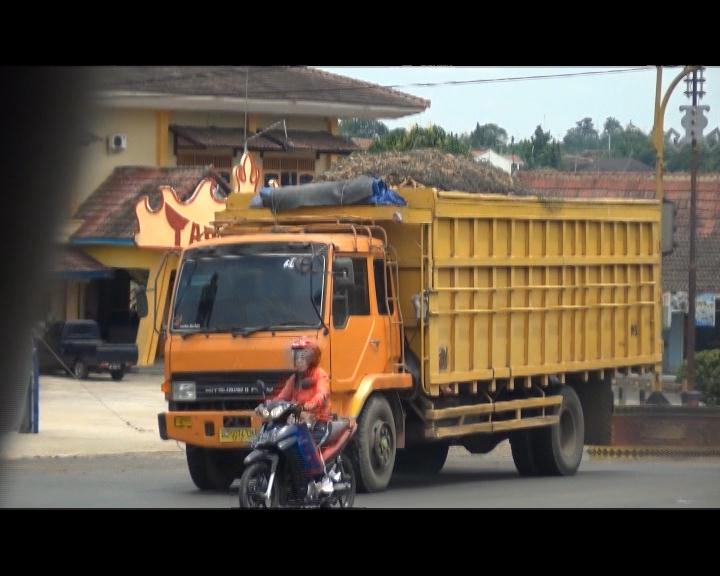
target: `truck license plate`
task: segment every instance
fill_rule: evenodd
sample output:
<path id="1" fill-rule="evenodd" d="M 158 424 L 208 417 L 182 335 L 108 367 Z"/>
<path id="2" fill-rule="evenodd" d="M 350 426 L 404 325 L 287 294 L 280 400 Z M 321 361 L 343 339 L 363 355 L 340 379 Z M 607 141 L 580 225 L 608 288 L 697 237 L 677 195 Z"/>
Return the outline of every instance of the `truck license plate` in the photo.
<path id="1" fill-rule="evenodd" d="M 220 443 L 238 442 L 249 442 L 255 435 L 255 430 L 252 428 L 221 428 L 219 438 Z"/>

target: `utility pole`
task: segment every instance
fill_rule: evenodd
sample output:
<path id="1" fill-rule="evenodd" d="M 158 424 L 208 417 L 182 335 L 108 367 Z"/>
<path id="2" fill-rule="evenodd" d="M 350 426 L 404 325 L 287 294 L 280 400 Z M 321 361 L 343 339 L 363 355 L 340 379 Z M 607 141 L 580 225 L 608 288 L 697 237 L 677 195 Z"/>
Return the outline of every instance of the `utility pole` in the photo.
<path id="1" fill-rule="evenodd" d="M 702 98 L 705 93 L 702 89 L 703 77 L 703 68 L 692 72 L 692 78 L 686 79 L 687 89 L 684 94 L 692 99 L 691 133 L 691 161 L 689 254 L 688 277 L 688 312 L 686 330 L 686 351 L 687 367 L 686 388 L 684 396 L 685 403 L 697 405 L 699 394 L 696 390 L 695 336 L 696 332 L 696 296 L 697 288 L 696 283 L 697 261 L 696 249 L 697 207 L 697 186 L 698 152 L 697 148 L 699 123 L 698 100 Z"/>

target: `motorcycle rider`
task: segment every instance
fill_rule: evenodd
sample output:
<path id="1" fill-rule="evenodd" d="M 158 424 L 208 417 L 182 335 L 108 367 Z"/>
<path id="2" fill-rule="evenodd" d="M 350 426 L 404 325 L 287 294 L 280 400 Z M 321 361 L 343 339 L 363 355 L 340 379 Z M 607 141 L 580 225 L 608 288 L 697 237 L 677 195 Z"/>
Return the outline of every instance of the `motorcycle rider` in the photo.
<path id="1" fill-rule="evenodd" d="M 301 404 L 303 409 L 302 417 L 307 422 L 311 429 L 311 433 L 317 447 L 327 434 L 327 426 L 330 419 L 330 392 L 328 375 L 319 365 L 321 353 L 320 349 L 316 342 L 304 338 L 293 342 L 292 347 L 295 373 L 289 377 L 282 389 L 273 398 L 277 400 L 294 401 Z M 326 493 L 332 493 L 334 485 L 326 473 L 321 482 L 320 489 Z"/>

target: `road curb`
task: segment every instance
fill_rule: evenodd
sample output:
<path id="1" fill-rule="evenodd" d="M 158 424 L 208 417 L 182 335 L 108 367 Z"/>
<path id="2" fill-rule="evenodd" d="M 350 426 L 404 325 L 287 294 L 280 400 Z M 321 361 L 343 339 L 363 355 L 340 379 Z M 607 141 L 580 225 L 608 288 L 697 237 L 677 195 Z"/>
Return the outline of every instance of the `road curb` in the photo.
<path id="1" fill-rule="evenodd" d="M 692 447 L 650 446 L 589 446 L 586 448 L 587 454 L 595 459 L 612 458 L 666 457 L 689 457 L 720 456 L 720 447 Z"/>

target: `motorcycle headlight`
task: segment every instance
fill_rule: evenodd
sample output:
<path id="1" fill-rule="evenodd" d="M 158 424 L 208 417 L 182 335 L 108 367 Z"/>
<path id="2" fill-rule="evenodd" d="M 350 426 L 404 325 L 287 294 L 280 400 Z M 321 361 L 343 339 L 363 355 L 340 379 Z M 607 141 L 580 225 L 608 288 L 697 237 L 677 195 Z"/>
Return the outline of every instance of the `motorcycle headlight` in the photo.
<path id="1" fill-rule="evenodd" d="M 196 400 L 196 386 L 195 382 L 182 382 L 173 382 L 173 401 L 192 401 Z"/>
<path id="2" fill-rule="evenodd" d="M 281 405 L 279 406 L 275 406 L 270 412 L 270 417 L 274 419 L 277 418 L 282 415 L 286 408 L 286 407 Z"/>

